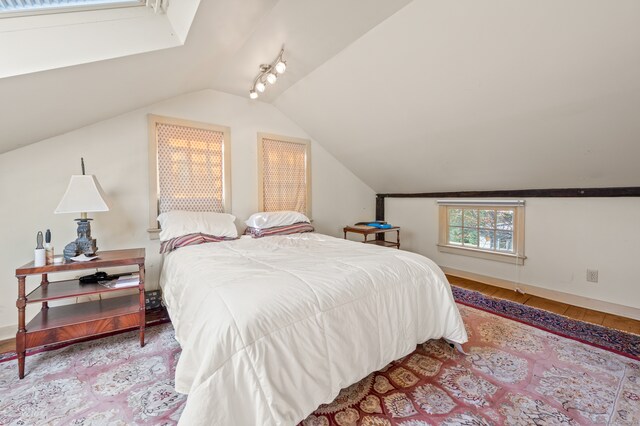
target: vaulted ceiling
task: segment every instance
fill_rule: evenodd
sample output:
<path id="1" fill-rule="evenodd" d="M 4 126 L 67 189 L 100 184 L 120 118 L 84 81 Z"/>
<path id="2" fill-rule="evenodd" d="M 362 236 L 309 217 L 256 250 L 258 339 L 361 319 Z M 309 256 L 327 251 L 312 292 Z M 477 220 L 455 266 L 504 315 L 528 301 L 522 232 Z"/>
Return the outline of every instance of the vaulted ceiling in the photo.
<path id="1" fill-rule="evenodd" d="M 209 0 L 201 2 L 183 46 L 171 48 L 12 77 L 0 78 L 0 125 L 2 132 L 0 139 L 0 153 L 4 152 L 105 119 L 109 118 L 164 99 L 188 92 L 209 88 L 246 96 L 260 64 L 272 61 L 284 42 L 287 48 L 287 59 L 291 65 L 286 75 L 260 100 L 269 102 L 290 85 L 310 72 L 406 4 L 410 0 L 385 0 L 370 8 L 369 0 L 329 0 L 320 2 L 292 0 Z M 13 39 L 13 27 L 7 19 L 0 19 L 0 46 Z M 0 65 L 8 58 L 5 66 L 25 55 L 3 50 Z M 29 55 L 47 55 L 46 51 L 33 50 Z M 19 44 L 14 44 L 17 52 L 23 47 Z"/>
<path id="2" fill-rule="evenodd" d="M 274 103 L 377 192 L 413 192 L 578 187 L 639 186 L 640 178 L 640 2 L 633 0 L 606 1 L 585 0 L 518 2 L 495 0 L 475 1 L 415 1 L 396 13 L 282 94 Z"/>
<path id="3" fill-rule="evenodd" d="M 184 46 L 25 75 L 0 79 L 0 153 L 99 121 L 175 95 L 205 88 L 246 96 L 259 64 L 270 61 L 285 42 L 289 66 L 286 74 L 259 101 L 273 103 L 377 192 L 417 192 L 455 190 L 640 185 L 640 24 L 640 3 L 636 0 L 582 0 L 519 2 L 496 0 L 450 2 L 446 0 L 364 0 L 315 2 L 307 0 L 202 1 Z"/>

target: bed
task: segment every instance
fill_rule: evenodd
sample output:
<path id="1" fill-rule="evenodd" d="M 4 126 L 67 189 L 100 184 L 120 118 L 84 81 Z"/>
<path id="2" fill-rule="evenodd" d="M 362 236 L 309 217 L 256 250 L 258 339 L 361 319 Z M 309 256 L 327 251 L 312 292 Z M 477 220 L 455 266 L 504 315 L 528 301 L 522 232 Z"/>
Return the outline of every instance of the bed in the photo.
<path id="1" fill-rule="evenodd" d="M 341 390 L 387 364 L 412 352 L 417 344 L 430 339 L 443 338 L 462 345 L 468 338 L 444 273 L 430 260 L 417 254 L 344 240 L 316 233 L 256 238 L 245 236 L 237 240 L 184 247 L 165 255 L 160 282 L 168 310 L 182 351 L 176 368 L 175 387 L 178 392 L 188 394 L 188 400 L 179 423 L 185 425 L 294 425 L 304 419 L 321 404 L 331 402 Z"/>

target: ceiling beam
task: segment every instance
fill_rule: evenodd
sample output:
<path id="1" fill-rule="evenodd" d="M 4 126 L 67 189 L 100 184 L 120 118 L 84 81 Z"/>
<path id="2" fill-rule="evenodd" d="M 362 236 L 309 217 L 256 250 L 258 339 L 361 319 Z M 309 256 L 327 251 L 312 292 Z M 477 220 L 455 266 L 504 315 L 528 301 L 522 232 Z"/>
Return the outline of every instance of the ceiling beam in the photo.
<path id="1" fill-rule="evenodd" d="M 640 187 L 608 187 L 606 188 L 561 188 L 539 189 L 507 190 L 473 191 L 440 192 L 418 193 L 386 193 L 376 194 L 380 198 L 472 198 L 507 197 L 530 198 L 554 198 L 558 197 L 571 198 L 600 197 L 640 197 Z"/>

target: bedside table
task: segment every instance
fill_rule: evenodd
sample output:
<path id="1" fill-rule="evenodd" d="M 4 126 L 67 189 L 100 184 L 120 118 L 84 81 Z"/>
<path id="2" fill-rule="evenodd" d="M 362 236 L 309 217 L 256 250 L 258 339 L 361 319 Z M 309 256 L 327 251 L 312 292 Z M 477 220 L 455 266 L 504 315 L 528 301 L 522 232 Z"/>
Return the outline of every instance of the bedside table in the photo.
<path id="1" fill-rule="evenodd" d="M 345 240 L 347 237 L 347 233 L 356 233 L 364 236 L 364 243 L 373 244 L 388 247 L 393 247 L 400 248 L 400 227 L 395 226 L 387 229 L 381 229 L 364 225 L 354 225 L 352 226 L 347 226 L 343 228 L 344 236 Z M 371 235 L 382 234 L 394 231 L 397 233 L 395 242 L 381 239 L 368 240 L 368 236 Z"/>
<path id="2" fill-rule="evenodd" d="M 140 248 L 123 250 L 99 251 L 97 259 L 85 262 L 66 261 L 61 264 L 51 264 L 35 268 L 33 261 L 15 270 L 18 281 L 18 298 L 16 304 L 18 311 L 18 330 L 16 336 L 16 351 L 18 355 L 18 371 L 20 380 L 24 377 L 25 357 L 27 349 L 55 343 L 65 342 L 116 331 L 139 327 L 140 333 L 140 346 L 144 346 L 145 312 L 144 275 L 145 249 Z M 118 288 L 108 288 L 98 284 L 80 284 L 78 279 L 49 282 L 48 275 L 53 273 L 123 266 L 137 266 L 140 277 L 139 284 L 130 287 Z M 127 290 L 138 287 L 138 294 L 115 297 L 102 300 L 52 307 L 48 307 L 48 301 Z M 27 304 L 42 302 L 42 309 L 29 323 L 25 325 L 25 308 Z M 41 274 L 41 284 L 26 296 L 25 290 L 26 276 Z"/>

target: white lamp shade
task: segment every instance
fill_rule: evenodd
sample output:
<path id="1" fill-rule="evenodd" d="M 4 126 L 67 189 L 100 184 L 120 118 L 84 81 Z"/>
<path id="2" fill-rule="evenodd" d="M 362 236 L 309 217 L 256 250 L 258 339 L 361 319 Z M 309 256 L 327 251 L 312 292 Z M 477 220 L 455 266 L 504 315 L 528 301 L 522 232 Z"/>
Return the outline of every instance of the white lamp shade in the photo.
<path id="1" fill-rule="evenodd" d="M 62 199 L 54 212 L 55 214 L 66 213 L 80 213 L 109 211 L 109 208 L 104 199 L 104 193 L 97 180 L 94 175 L 72 175 L 70 182 Z"/>

